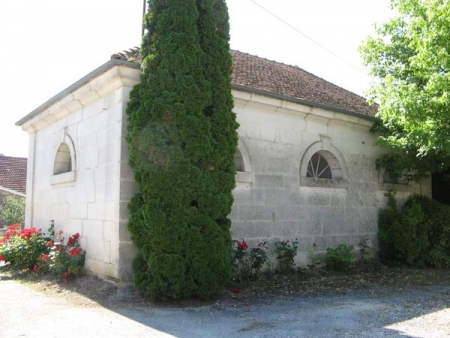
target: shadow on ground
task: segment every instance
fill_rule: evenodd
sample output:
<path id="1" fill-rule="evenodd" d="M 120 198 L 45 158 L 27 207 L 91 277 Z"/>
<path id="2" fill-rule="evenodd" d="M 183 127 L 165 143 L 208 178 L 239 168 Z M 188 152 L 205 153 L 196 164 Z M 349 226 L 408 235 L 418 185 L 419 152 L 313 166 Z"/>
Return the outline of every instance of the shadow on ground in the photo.
<path id="1" fill-rule="evenodd" d="M 42 293 L 68 300 L 70 306 L 80 307 L 100 306 L 135 322 L 175 337 L 227 337 L 237 335 L 241 337 L 343 337 L 347 336 L 372 337 L 400 336 L 423 337 L 450 335 L 450 275 L 448 270 L 430 270 L 390 269 L 382 267 L 370 270 L 359 270 L 350 274 L 324 273 L 265 276 L 258 281 L 248 282 L 237 295 L 225 289 L 222 297 L 206 302 L 196 300 L 157 303 L 147 300 L 131 286 L 121 288 L 92 276 L 86 276 L 65 282 L 52 276 L 42 275 L 10 273 L 4 267 L 0 271 L 0 282 L 11 278 Z"/>

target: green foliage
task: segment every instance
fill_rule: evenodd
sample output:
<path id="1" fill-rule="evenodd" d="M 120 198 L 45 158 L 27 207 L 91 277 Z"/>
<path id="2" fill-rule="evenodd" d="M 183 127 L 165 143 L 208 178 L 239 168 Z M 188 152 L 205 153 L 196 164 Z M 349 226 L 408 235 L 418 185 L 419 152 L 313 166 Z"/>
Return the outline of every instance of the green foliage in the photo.
<path id="1" fill-rule="evenodd" d="M 72 276 L 77 276 L 81 274 L 85 259 L 85 253 L 81 248 L 78 242 L 79 234 L 77 233 L 69 237 L 66 245 L 63 238 L 60 242 L 55 243 L 49 238 L 43 236 L 40 230 L 33 228 L 21 229 L 20 224 L 16 224 L 9 226 L 4 237 L 0 239 L 0 261 L 4 261 L 10 263 L 11 267 L 18 270 L 27 269 L 42 272 L 52 272 L 60 275 L 65 278 Z M 48 231 L 54 232 L 53 223 Z M 62 230 L 56 234 L 62 236 Z"/>
<path id="2" fill-rule="evenodd" d="M 389 203 L 388 207 L 380 212 L 379 227 L 380 251 L 380 258 L 385 262 L 389 263 L 413 265 L 424 265 L 439 268 L 450 268 L 450 207 L 442 204 L 426 196 L 420 195 L 414 195 L 410 196 L 403 207 L 399 210 L 396 205 L 394 194 L 388 194 Z"/>
<path id="3" fill-rule="evenodd" d="M 126 138 L 129 144 L 130 161 L 139 192 L 129 203 L 130 216 L 129 229 L 140 256 L 135 265 L 135 284 L 147 295 L 153 298 L 182 298 L 197 297 L 207 299 L 220 293 L 223 285 L 231 278 L 232 259 L 230 252 L 231 243 L 229 214 L 233 203 L 232 190 L 235 186 L 233 157 L 237 143 L 237 125 L 232 109 L 233 105 L 230 82 L 231 60 L 229 49 L 229 33 L 227 9 L 224 0 L 150 0 L 151 12 L 144 17 L 148 33 L 143 39 L 141 51 L 143 57 L 141 83 L 133 88 L 127 109 L 128 121 L 128 133 Z"/>
<path id="4" fill-rule="evenodd" d="M 405 204 L 405 208 L 411 208 L 415 205 L 420 205 L 421 209 L 424 214 L 423 227 L 428 229 L 427 235 L 429 244 L 428 250 L 424 258 L 426 265 L 438 268 L 450 268 L 450 207 L 440 203 L 426 196 L 420 195 L 412 195 Z"/>
<path id="5" fill-rule="evenodd" d="M 40 259 L 42 255 L 48 253 L 49 249 L 46 245 L 46 239 L 41 236 L 40 230 L 33 228 L 21 229 L 20 224 L 15 224 L 8 227 L 4 237 L 0 239 L 0 260 L 10 263 L 12 268 L 20 270 L 23 269 L 35 269 L 36 264 Z"/>
<path id="6" fill-rule="evenodd" d="M 383 262 L 391 264 L 405 264 L 411 266 L 419 266 L 423 264 L 429 244 L 427 235 L 429 230 L 430 225 L 426 218 L 420 205 L 415 203 L 411 204 L 407 204 L 401 209 L 397 208 L 397 204 L 394 193 L 390 191 L 387 195 L 388 199 L 388 207 L 380 211 L 379 218 L 379 231 L 378 235 L 379 239 L 380 254 L 380 258 Z"/>
<path id="7" fill-rule="evenodd" d="M 50 248 L 49 254 L 43 254 L 40 258 L 40 260 L 37 264 L 37 270 L 43 272 L 52 272 L 65 278 L 72 276 L 77 276 L 81 275 L 85 260 L 85 251 L 83 251 L 78 242 L 80 235 L 77 233 L 71 236 L 70 237 L 65 245 L 63 237 L 59 242 L 53 242 L 52 240 L 48 240 L 45 245 Z M 62 231 L 54 233 L 58 236 L 56 237 L 61 237 Z"/>
<path id="8" fill-rule="evenodd" d="M 350 245 L 341 244 L 334 248 L 327 248 L 327 251 L 325 255 L 325 262 L 328 269 L 336 271 L 340 271 L 347 272 L 353 267 L 355 260 L 353 250 L 354 252 L 354 247 Z"/>
<path id="9" fill-rule="evenodd" d="M 294 271 L 294 258 L 297 254 L 298 244 L 299 244 L 297 240 L 291 242 L 287 240 L 288 241 L 279 241 L 274 243 L 275 248 L 274 253 L 278 262 L 278 268 L 281 273 L 288 273 Z"/>
<path id="10" fill-rule="evenodd" d="M 234 241 L 233 258 L 233 278 L 235 281 L 239 281 L 252 279 L 256 279 L 260 277 L 263 266 L 267 262 L 268 258 L 267 251 L 269 246 L 268 242 L 260 242 L 257 246 L 250 248 L 248 246 L 244 239 L 240 241 Z"/>
<path id="11" fill-rule="evenodd" d="M 378 159 L 377 166 L 388 168 L 392 176 L 399 175 L 405 171 L 411 173 L 409 179 L 419 180 L 431 172 L 444 170 L 450 167 L 450 116 L 448 112 L 450 105 L 450 97 L 447 92 L 450 85 L 449 69 L 450 65 L 450 58 L 448 41 L 450 41 L 450 2 L 438 0 L 391 0 L 392 7 L 398 11 L 398 16 L 377 28 L 377 36 L 368 38 L 360 48 L 365 64 L 369 66 L 371 74 L 379 79 L 370 91 L 370 98 L 379 104 L 379 116 L 383 122 L 374 129 L 381 134 L 376 141 L 378 145 L 389 149 L 390 153 Z"/>
<path id="12" fill-rule="evenodd" d="M 360 262 L 364 265 L 375 266 L 378 262 L 378 255 L 374 241 L 369 237 L 364 237 L 359 244 L 360 250 Z"/>
<path id="13" fill-rule="evenodd" d="M 17 198 L 10 196 L 6 196 L 8 197 L 4 198 L 3 205 L 0 210 L 0 220 L 7 224 L 19 224 L 23 225 L 25 217 L 25 200 L 22 198 Z"/>

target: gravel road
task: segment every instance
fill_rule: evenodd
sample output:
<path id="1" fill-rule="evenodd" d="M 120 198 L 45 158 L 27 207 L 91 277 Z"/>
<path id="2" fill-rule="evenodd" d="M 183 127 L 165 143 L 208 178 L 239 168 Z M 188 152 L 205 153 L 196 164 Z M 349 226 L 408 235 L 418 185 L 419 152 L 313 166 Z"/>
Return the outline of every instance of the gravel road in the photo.
<path id="1" fill-rule="evenodd" d="M 167 337 L 352 337 L 443 337 L 450 336 L 450 286 L 442 285 L 390 290 L 389 292 L 378 286 L 350 290 L 346 292 L 310 295 L 283 296 L 265 303 L 253 304 L 224 301 L 218 301 L 204 306 L 176 307 L 124 303 L 116 302 L 105 306 L 80 294 L 68 296 L 63 293 L 39 291 L 25 284 L 19 283 L 0 273 L 0 289 L 1 299 L 0 306 L 1 320 L 0 337 Z M 123 290 L 113 288 L 117 298 Z"/>

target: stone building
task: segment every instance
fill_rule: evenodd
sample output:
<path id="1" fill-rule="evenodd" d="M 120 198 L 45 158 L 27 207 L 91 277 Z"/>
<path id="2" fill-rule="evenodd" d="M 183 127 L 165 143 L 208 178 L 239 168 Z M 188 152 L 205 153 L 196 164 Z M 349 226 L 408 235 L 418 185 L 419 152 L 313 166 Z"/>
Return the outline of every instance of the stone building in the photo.
<path id="1" fill-rule="evenodd" d="M 383 152 L 374 145 L 375 135 L 369 132 L 375 120 L 376 107 L 367 106 L 365 99 L 298 68 L 239 52 L 233 51 L 232 89 L 239 128 L 239 146 L 235 157 L 237 186 L 234 191 L 235 201 L 231 215 L 233 239 L 245 238 L 250 243 L 260 240 L 299 239 L 299 250 L 305 254 L 315 242 L 321 250 L 343 243 L 358 245 L 362 237 L 376 235 L 378 209 L 386 204 L 384 194 L 389 188 L 395 187 L 400 197 L 416 192 L 432 194 L 429 180 L 420 184 L 397 184 L 375 169 L 374 161 Z M 54 219 L 56 228 L 68 233 L 80 232 L 82 247 L 87 250 L 86 269 L 105 279 L 128 282 L 132 275 L 131 262 L 136 253 L 127 230 L 127 203 L 136 190 L 128 162 L 126 136 L 126 107 L 132 87 L 139 82 L 139 62 L 137 48 L 111 56 L 112 59 L 51 99 L 17 122 L 29 135 L 26 224 L 45 228 L 50 219 Z"/>

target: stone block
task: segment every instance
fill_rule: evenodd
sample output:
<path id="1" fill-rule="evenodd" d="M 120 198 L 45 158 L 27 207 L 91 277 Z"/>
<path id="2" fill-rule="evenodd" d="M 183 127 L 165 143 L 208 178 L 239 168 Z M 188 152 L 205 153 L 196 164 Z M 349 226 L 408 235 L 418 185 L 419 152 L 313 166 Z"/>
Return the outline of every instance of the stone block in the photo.
<path id="1" fill-rule="evenodd" d="M 120 147 L 121 145 L 120 140 L 119 138 L 115 140 L 110 142 L 105 146 L 99 147 L 99 157 L 98 162 L 101 166 L 103 164 L 114 163 L 119 163 L 121 159 L 120 156 Z"/>
<path id="2" fill-rule="evenodd" d="M 264 187 L 271 188 L 276 188 L 283 187 L 283 185 L 284 179 L 282 175 L 269 175 L 255 174 L 255 180 L 254 182 L 255 186 L 259 187 L 260 188 Z"/>
<path id="3" fill-rule="evenodd" d="M 273 175 L 276 174 L 281 175 L 285 175 L 289 174 L 290 169 L 289 160 L 285 158 L 267 158 L 265 162 L 265 171 Z M 284 151 L 279 153 L 281 153 L 282 154 L 286 152 L 285 148 Z"/>
<path id="4" fill-rule="evenodd" d="M 247 239 L 264 240 L 269 239 L 273 237 L 272 233 L 273 223 L 272 221 L 247 221 L 242 227 L 239 232 L 242 238 Z"/>
<path id="5" fill-rule="evenodd" d="M 118 224 L 118 229 L 119 241 L 122 242 L 130 242 L 132 241 L 130 231 L 129 233 L 128 226 L 128 220 L 120 220 Z"/>
<path id="6" fill-rule="evenodd" d="M 234 191 L 233 189 L 234 204 L 242 205 L 246 205 L 253 204 L 253 193 L 254 189 L 235 189 Z"/>
<path id="7" fill-rule="evenodd" d="M 137 250 L 131 242 L 121 242 L 119 245 L 119 260 L 118 264 L 119 278 L 121 282 L 133 282 L 133 274 L 132 263 L 134 259 L 137 255 Z"/>
<path id="8" fill-rule="evenodd" d="M 107 264 L 111 263 L 111 242 L 102 239 L 96 240 L 98 239 L 88 239 L 87 241 L 86 254 L 86 258 L 93 259 Z"/>
<path id="9" fill-rule="evenodd" d="M 323 192 L 309 191 L 307 197 L 307 204 L 311 206 L 317 206 L 326 207 L 330 205 L 330 193 L 326 192 L 321 193 Z"/>
<path id="10" fill-rule="evenodd" d="M 99 241 L 104 239 L 104 222 L 100 220 L 95 221 L 93 220 L 83 220 L 82 223 L 82 235 L 90 241 L 93 240 Z"/>
<path id="11" fill-rule="evenodd" d="M 137 193 L 138 190 L 136 184 L 133 180 L 121 180 L 120 183 L 120 201 L 123 201 L 128 202 L 131 198 L 133 196 Z"/>
<path id="12" fill-rule="evenodd" d="M 99 151 L 97 147 L 92 147 L 90 148 L 89 148 L 79 152 L 78 163 L 80 169 L 91 169 L 95 168 L 98 164 L 98 153 Z"/>
<path id="13" fill-rule="evenodd" d="M 292 192 L 297 192 L 299 191 L 300 181 L 298 173 L 298 171 L 297 170 L 297 175 L 293 176 L 284 176 L 283 187 L 289 191 Z"/>
<path id="14" fill-rule="evenodd" d="M 113 221 L 104 221 L 103 224 L 103 236 L 102 234 L 103 239 L 104 239 L 113 243 L 119 242 L 119 222 Z"/>
<path id="15" fill-rule="evenodd" d="M 265 221 L 272 221 L 276 216 L 276 207 L 258 206 L 247 205 L 239 206 L 239 220 L 252 221 L 258 220 Z"/>
<path id="16" fill-rule="evenodd" d="M 287 190 L 282 189 L 265 189 L 264 193 L 265 197 L 265 204 L 268 205 L 286 205 L 289 203 Z"/>
<path id="17" fill-rule="evenodd" d="M 231 210 L 230 214 L 228 216 L 231 221 L 239 220 L 238 219 L 238 212 L 239 206 L 235 203 L 234 203 Z"/>
<path id="18" fill-rule="evenodd" d="M 85 202 L 70 202 L 72 203 L 68 203 L 69 207 L 69 218 L 74 219 L 86 219 L 88 216 L 88 204 Z"/>
<path id="19" fill-rule="evenodd" d="M 102 100 L 98 100 L 91 103 L 83 109 L 82 114 L 83 112 L 83 120 L 86 121 L 96 117 L 101 114 L 105 112 L 104 107 L 104 101 Z"/>
<path id="20" fill-rule="evenodd" d="M 129 212 L 127 207 L 128 205 L 128 201 L 123 201 L 119 202 L 119 219 L 123 220 L 125 219 L 129 219 Z"/>

